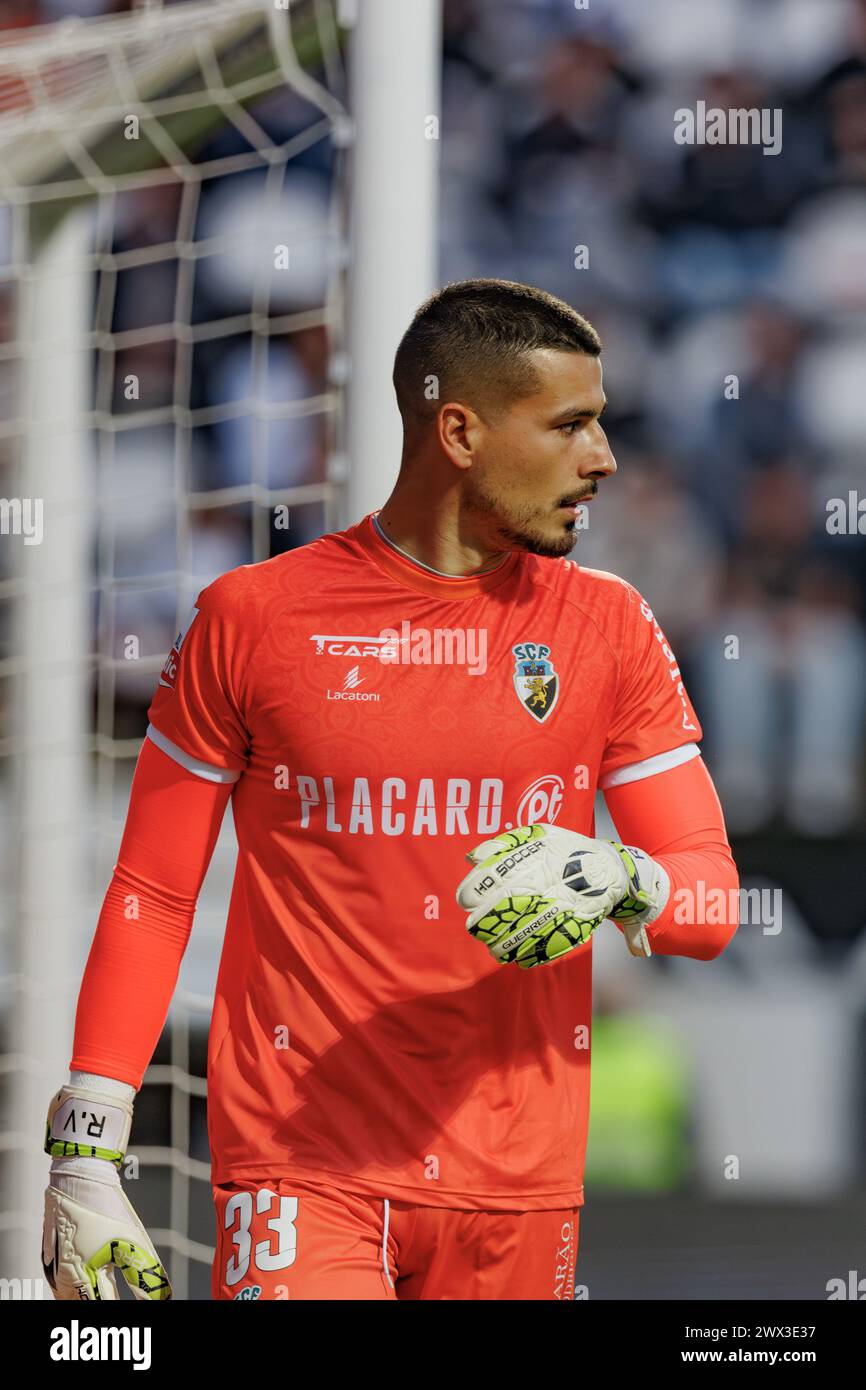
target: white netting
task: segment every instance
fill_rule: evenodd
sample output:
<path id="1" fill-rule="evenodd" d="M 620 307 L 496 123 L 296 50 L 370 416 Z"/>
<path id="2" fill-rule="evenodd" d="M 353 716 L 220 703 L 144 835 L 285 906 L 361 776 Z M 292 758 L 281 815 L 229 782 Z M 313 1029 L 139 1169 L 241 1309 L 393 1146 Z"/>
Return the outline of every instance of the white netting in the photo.
<path id="1" fill-rule="evenodd" d="M 39 1148 L 47 1099 L 66 1074 L 74 1000 L 87 947 L 115 860 L 147 704 L 176 629 L 200 588 L 222 571 L 311 538 L 336 524 L 343 477 L 341 423 L 343 213 L 341 152 L 348 140 L 339 12 L 334 0 L 297 0 L 287 11 L 270 0 L 183 0 L 97 20 L 68 21 L 0 37 L 0 186 L 4 201 L 0 251 L 0 304 L 5 328 L 0 346 L 0 493 L 4 499 L 42 499 L 45 530 L 40 545 L 25 542 L 21 508 L 7 507 L 0 579 L 0 827 L 8 831 L 3 893 L 2 994 L 6 1021 L 0 1075 L 5 1112 L 3 1230 L 7 1278 L 39 1274 L 37 1238 L 47 1163 Z M 151 1232 L 169 1265 L 177 1296 L 203 1292 L 212 1236 L 203 1114 L 203 1049 L 234 855 L 230 820 L 220 838 L 161 1049 L 139 1098 L 132 1145 L 150 1179 Z M 119 1001 L 116 1029 L 135 1001 Z"/>

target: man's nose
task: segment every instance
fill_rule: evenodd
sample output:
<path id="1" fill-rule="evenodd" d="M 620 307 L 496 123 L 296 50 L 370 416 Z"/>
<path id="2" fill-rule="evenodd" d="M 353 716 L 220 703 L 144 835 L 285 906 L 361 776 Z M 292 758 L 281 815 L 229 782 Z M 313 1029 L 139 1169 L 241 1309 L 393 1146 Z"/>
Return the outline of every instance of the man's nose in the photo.
<path id="1" fill-rule="evenodd" d="M 617 471 L 617 465 L 606 435 L 600 426 L 596 424 L 594 440 L 582 463 L 580 470 L 582 476 L 598 475 L 611 476 Z"/>

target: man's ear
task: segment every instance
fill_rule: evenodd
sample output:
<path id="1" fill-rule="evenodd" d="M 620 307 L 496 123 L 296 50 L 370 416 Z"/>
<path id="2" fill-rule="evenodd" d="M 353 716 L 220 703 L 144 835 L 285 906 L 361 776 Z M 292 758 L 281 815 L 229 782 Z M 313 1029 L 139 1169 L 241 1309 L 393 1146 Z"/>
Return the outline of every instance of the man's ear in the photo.
<path id="1" fill-rule="evenodd" d="M 437 427 L 439 444 L 443 452 L 457 467 L 468 468 L 473 462 L 486 427 L 478 414 L 465 404 L 458 402 L 449 402 L 441 406 L 437 414 Z"/>

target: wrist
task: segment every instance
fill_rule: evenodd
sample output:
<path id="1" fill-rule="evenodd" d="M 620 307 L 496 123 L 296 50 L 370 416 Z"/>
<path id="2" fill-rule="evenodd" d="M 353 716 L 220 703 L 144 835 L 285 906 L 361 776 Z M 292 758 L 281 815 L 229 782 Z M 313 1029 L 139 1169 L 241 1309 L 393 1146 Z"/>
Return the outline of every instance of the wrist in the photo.
<path id="1" fill-rule="evenodd" d="M 125 1083 L 113 1082 L 113 1090 L 107 1091 L 97 1083 L 112 1080 L 108 1078 L 94 1078 L 85 1073 L 88 1085 L 66 1084 L 52 1097 L 48 1112 L 44 1150 L 54 1159 L 97 1159 L 120 1167 L 128 1144 L 133 1112 L 132 1100 L 119 1092 L 119 1087 L 129 1090 Z"/>
<path id="2" fill-rule="evenodd" d="M 665 867 L 638 847 L 624 845 L 620 842 L 610 841 L 618 855 L 625 881 L 623 895 L 616 907 L 609 915 L 616 923 L 640 926 L 649 926 L 663 913 L 671 892 L 670 880 Z"/>
<path id="3" fill-rule="evenodd" d="M 108 1076 L 85 1071 L 71 1070 L 67 1084 L 71 1087 L 80 1087 L 103 1094 L 106 1099 L 112 1098 L 123 1101 L 133 1102 L 137 1093 L 136 1088 L 132 1085 Z"/>
<path id="4" fill-rule="evenodd" d="M 80 1157 L 53 1158 L 50 1167 L 49 1182 L 55 1184 L 69 1178 L 83 1178 L 113 1186 L 120 1185 L 120 1172 L 113 1162 L 100 1158 Z"/>

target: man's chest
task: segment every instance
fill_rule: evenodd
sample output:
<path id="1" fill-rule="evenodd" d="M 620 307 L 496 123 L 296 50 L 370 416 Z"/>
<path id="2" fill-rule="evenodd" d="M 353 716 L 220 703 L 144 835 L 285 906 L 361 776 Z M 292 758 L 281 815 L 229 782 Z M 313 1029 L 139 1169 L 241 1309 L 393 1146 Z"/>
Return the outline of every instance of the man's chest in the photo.
<path id="1" fill-rule="evenodd" d="M 260 783 L 281 778 L 301 824 L 360 834 L 483 834 L 529 821 L 554 819 L 565 803 L 575 812 L 591 804 L 613 706 L 616 681 L 616 662 L 591 623 L 530 611 L 479 613 L 475 622 L 455 622 L 453 613 L 353 612 L 351 621 L 325 622 L 312 606 L 308 614 L 295 613 L 275 624 L 257 651 L 255 668 L 248 673 L 248 714 L 253 738 L 248 776 Z"/>

